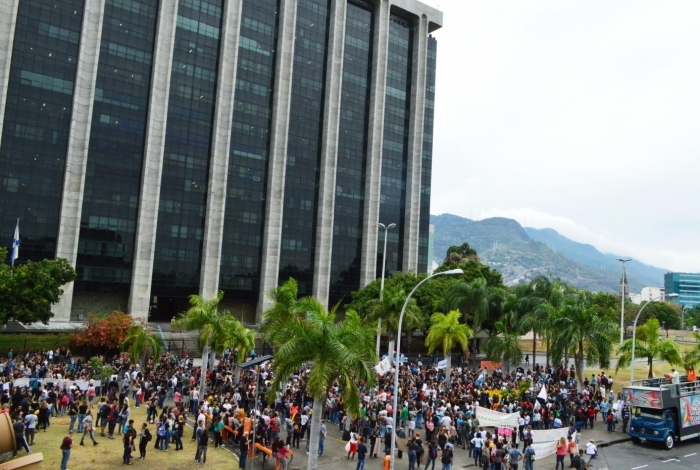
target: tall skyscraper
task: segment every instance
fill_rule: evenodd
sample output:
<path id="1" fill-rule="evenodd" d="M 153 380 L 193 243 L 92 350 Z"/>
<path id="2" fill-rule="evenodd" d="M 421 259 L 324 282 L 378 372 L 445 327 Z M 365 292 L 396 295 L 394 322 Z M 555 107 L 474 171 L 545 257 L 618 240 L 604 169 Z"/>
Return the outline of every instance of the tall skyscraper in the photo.
<path id="1" fill-rule="evenodd" d="M 124 310 L 140 318 L 165 321 L 186 308 L 191 294 L 212 298 L 219 289 L 226 293 L 222 306 L 252 324 L 269 304 L 265 293 L 290 278 L 298 280 L 300 292 L 332 305 L 375 279 L 381 270 L 384 242 L 377 223 L 397 224 L 387 235 L 387 271 L 426 271 L 429 260 L 429 219 L 437 42 L 430 33 L 442 26 L 442 12 L 413 0 L 0 0 L 0 235 L 8 247 L 18 218 L 22 229 L 22 260 L 64 257 L 76 267 L 78 276 L 55 309 L 55 320 L 66 321 L 93 312 Z"/>

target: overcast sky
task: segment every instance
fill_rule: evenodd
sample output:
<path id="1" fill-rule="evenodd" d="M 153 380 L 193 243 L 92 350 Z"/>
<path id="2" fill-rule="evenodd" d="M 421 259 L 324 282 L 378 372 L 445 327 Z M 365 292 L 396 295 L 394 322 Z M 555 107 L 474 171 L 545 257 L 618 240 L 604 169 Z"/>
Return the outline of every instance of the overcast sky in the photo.
<path id="1" fill-rule="evenodd" d="M 602 251 L 628 256 L 667 269 L 700 272 L 700 1 L 516 1 L 422 0 L 444 12 L 444 27 L 435 33 L 438 40 L 438 61 L 431 214 L 451 213 L 475 219 L 506 215 L 535 228 L 551 227 L 575 241 L 591 243 Z"/>

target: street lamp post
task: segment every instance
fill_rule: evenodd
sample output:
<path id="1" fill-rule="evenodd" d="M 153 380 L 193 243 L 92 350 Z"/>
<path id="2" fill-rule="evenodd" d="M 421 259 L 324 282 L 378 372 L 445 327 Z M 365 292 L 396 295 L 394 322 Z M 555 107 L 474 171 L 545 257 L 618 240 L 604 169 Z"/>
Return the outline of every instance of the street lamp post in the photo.
<path id="1" fill-rule="evenodd" d="M 380 291 L 380 301 L 383 300 L 383 294 L 385 275 L 386 258 L 387 246 L 388 234 L 388 230 L 393 228 L 397 225 L 394 223 L 392 223 L 387 226 L 381 223 L 378 223 L 379 227 L 381 227 L 384 231 L 384 246 L 382 264 L 382 269 Z M 380 356 L 381 324 L 381 318 L 378 318 L 378 324 L 376 346 L 376 357 L 379 358 Z"/>
<path id="2" fill-rule="evenodd" d="M 626 270 L 625 263 L 632 260 L 630 259 L 617 258 L 617 262 L 618 261 L 622 262 L 622 275 L 621 298 L 621 311 L 620 334 L 620 345 L 622 345 L 624 338 L 624 324 L 625 302 L 625 292 L 626 274 Z"/>
<path id="3" fill-rule="evenodd" d="M 397 334 L 396 355 L 394 379 L 393 402 L 392 418 L 391 451 L 391 459 L 390 470 L 394 470 L 395 454 L 396 441 L 397 421 L 398 392 L 399 386 L 399 370 L 401 362 L 401 357 L 400 353 L 402 322 L 408 304 L 412 296 L 421 285 L 434 277 L 441 275 L 458 275 L 463 274 L 463 269 L 454 269 L 437 273 L 428 276 L 416 285 L 407 297 L 402 308 L 399 320 Z"/>
<path id="4" fill-rule="evenodd" d="M 678 294 L 673 293 L 671 294 L 663 294 L 659 296 L 652 299 L 643 306 L 638 313 L 635 319 L 633 327 L 632 349 L 631 354 L 631 370 L 630 381 L 634 382 L 634 366 L 635 356 L 636 334 L 636 330 L 637 322 L 641 314 L 648 305 L 657 300 L 662 299 L 666 297 L 673 298 L 678 297 Z"/>
<path id="5" fill-rule="evenodd" d="M 685 305 L 684 307 L 683 305 L 681 320 L 681 330 L 684 331 L 684 316 L 686 309 L 687 309 L 691 306 L 689 305 Z"/>

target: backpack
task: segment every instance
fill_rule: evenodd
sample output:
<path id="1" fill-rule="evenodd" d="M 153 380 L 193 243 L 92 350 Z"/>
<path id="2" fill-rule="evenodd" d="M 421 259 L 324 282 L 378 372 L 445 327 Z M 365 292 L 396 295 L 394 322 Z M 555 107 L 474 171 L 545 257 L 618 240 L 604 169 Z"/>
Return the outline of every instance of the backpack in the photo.
<path id="1" fill-rule="evenodd" d="M 164 422 L 160 422 L 157 429 L 157 435 L 161 437 L 165 436 L 166 431 Z"/>
<path id="2" fill-rule="evenodd" d="M 614 420 L 613 416 L 612 414 L 608 414 L 607 418 L 607 422 L 613 422 Z"/>
<path id="3" fill-rule="evenodd" d="M 443 452 L 441 461 L 443 464 L 447 464 L 451 463 L 452 457 L 452 451 L 448 449 L 445 449 Z"/>
<path id="4" fill-rule="evenodd" d="M 437 457 L 437 447 L 433 445 L 429 446 L 429 457 L 432 459 L 436 459 Z"/>

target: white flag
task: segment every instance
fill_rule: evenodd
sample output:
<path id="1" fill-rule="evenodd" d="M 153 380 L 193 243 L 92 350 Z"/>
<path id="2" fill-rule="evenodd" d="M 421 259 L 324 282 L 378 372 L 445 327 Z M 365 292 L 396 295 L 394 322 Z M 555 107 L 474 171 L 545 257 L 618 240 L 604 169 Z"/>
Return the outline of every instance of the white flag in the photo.
<path id="1" fill-rule="evenodd" d="M 14 262 L 19 256 L 19 247 L 20 243 L 19 238 L 19 220 L 18 218 L 12 242 L 12 248 L 10 254 L 11 265 L 14 266 Z"/>
<path id="2" fill-rule="evenodd" d="M 544 400 L 547 400 L 548 396 L 545 385 L 543 385 L 540 392 L 537 397 L 538 398 L 540 398 Z"/>
<path id="3" fill-rule="evenodd" d="M 377 373 L 381 376 L 382 376 L 386 373 L 391 369 L 391 362 L 388 356 L 375 366 L 375 369 Z"/>

